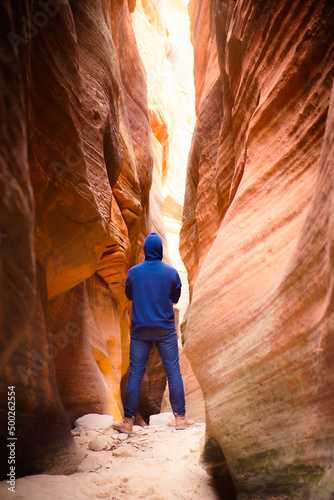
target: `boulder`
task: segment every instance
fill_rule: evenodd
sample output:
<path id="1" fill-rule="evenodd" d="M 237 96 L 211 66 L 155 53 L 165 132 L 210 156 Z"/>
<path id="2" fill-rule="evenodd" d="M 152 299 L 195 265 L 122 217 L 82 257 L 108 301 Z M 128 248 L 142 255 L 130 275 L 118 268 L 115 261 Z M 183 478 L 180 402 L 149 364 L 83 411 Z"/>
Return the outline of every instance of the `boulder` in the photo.
<path id="1" fill-rule="evenodd" d="M 90 429 L 104 431 L 109 430 L 114 420 L 112 416 L 104 414 L 97 414 L 87 414 L 75 420 L 74 424 L 77 428 L 79 426 L 86 430 Z"/>
<path id="2" fill-rule="evenodd" d="M 88 444 L 88 448 L 93 451 L 100 451 L 104 450 L 109 446 L 109 442 L 105 439 L 99 438 L 98 438 L 91 440 Z"/>
<path id="3" fill-rule="evenodd" d="M 171 423 L 175 424 L 174 416 L 172 412 L 166 412 L 168 413 L 163 413 L 155 414 L 151 415 L 149 419 L 149 424 L 151 427 L 154 426 L 168 425 Z"/>

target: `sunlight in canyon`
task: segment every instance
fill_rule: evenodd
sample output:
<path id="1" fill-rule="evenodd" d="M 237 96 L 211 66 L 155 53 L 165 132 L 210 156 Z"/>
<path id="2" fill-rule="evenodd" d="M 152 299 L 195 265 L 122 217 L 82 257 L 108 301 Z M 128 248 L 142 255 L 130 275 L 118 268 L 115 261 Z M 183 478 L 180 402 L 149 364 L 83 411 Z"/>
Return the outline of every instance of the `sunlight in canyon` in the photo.
<path id="1" fill-rule="evenodd" d="M 190 21 L 186 2 L 179 0 L 167 0 L 161 4 L 137 1 L 135 10 L 131 17 L 140 55 L 146 68 L 147 78 L 148 101 L 151 123 L 159 123 L 156 133 L 153 124 L 154 140 L 154 152 L 155 168 L 162 164 L 162 171 L 159 176 L 162 181 L 164 204 L 163 214 L 170 261 L 179 272 L 182 282 L 182 294 L 178 307 L 180 311 L 180 322 L 189 300 L 187 273 L 179 254 L 179 234 L 181 226 L 187 162 L 195 120 L 195 96 L 193 72 L 193 47 L 190 40 Z M 164 135 L 160 132 L 164 128 Z"/>

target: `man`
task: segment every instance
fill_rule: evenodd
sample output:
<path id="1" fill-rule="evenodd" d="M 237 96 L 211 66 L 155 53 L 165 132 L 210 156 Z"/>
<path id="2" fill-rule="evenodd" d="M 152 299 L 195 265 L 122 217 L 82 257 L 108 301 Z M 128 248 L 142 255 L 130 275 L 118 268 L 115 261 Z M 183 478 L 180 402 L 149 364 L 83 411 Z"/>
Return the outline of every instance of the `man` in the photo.
<path id="1" fill-rule="evenodd" d="M 184 429 L 195 422 L 185 418 L 185 400 L 183 383 L 179 363 L 177 335 L 175 329 L 173 303 L 177 303 L 181 293 L 181 282 L 178 272 L 172 267 L 162 262 L 163 252 L 162 238 L 156 232 L 152 232 L 147 237 L 144 244 L 145 261 L 131 268 L 128 273 L 125 286 L 125 292 L 128 299 L 132 301 L 132 313 L 130 351 L 130 372 L 126 388 L 126 395 L 124 405 L 124 419 L 113 424 L 113 428 L 122 432 L 131 433 L 139 403 L 141 383 L 152 346 L 155 342 L 168 378 L 170 401 L 175 418 L 176 429 Z"/>

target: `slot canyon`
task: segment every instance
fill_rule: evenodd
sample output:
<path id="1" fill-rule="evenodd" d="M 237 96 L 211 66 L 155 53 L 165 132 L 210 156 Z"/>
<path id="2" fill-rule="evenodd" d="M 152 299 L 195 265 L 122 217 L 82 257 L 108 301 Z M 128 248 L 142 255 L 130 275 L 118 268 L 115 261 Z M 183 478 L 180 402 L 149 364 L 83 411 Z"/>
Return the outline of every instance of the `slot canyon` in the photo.
<path id="1" fill-rule="evenodd" d="M 124 284 L 128 269 L 144 259 L 143 246 L 146 235 L 155 230 L 164 238 L 164 260 L 178 269 L 182 282 L 182 296 L 174 311 L 180 347 L 180 362 L 186 393 L 187 416 L 206 426 L 199 463 L 220 485 L 219 498 L 243 500 L 280 499 L 329 500 L 334 499 L 334 5 L 332 0 L 22 0 L 0 0 L 1 49 L 0 54 L 0 192 L 0 328 L 1 352 L 0 413 L 1 431 L 0 498 L 11 498 L 7 491 L 9 388 L 15 387 L 16 478 L 44 474 L 70 476 L 76 472 L 80 461 L 73 433 L 74 421 L 86 414 L 110 415 L 116 421 L 121 419 L 129 362 L 131 302 L 125 297 Z M 148 422 L 151 415 L 170 412 L 165 373 L 156 348 L 152 350 L 143 381 L 137 423 Z M 163 493 L 139 498 L 173 500 Z M 202 498 L 185 494 L 178 498 Z"/>

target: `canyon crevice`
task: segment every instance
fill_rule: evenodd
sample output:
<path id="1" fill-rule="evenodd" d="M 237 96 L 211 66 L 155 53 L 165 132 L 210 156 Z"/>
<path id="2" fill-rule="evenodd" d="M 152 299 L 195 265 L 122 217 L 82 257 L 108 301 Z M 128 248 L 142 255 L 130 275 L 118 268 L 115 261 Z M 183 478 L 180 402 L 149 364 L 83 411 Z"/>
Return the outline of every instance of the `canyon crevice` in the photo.
<path id="1" fill-rule="evenodd" d="M 66 473 L 75 470 L 77 461 L 70 430 L 75 419 L 86 413 L 110 413 L 117 421 L 122 415 L 122 382 L 128 370 L 130 309 L 124 291 L 124 282 L 128 268 L 140 260 L 145 236 L 156 228 L 166 241 L 163 218 L 162 171 L 167 172 L 165 153 L 168 142 L 168 129 L 172 121 L 163 108 L 154 103 L 149 110 L 146 69 L 139 54 L 131 17 L 135 4 L 122 1 L 89 4 L 79 0 L 71 3 L 65 1 L 21 2 L 16 10 L 5 0 L 1 7 L 2 38 L 1 42 L 2 80 L 1 107 L 3 132 L 1 182 L 2 201 L 1 258 L 1 320 L 2 364 L 1 399 L 6 400 L 7 386 L 16 386 L 17 476 L 39 472 Z M 166 383 L 166 377 L 156 351 L 152 353 L 142 389 L 141 411 L 144 417 L 159 412 Z M 1 405 L 2 436 L 6 434 L 7 409 Z M 2 472 L 6 471 L 6 457 L 2 454 Z M 160 116 L 159 128 L 151 117 Z"/>
<path id="2" fill-rule="evenodd" d="M 143 259 L 143 242 L 149 231 L 158 231 L 163 238 L 165 260 L 178 266 L 184 291 L 176 318 L 180 317 L 181 367 L 185 384 L 188 417 L 207 422 L 203 461 L 212 474 L 229 483 L 231 478 L 241 498 L 263 499 L 287 495 L 291 499 L 330 500 L 334 493 L 334 428 L 333 255 L 334 73 L 334 7 L 331 0 L 275 0 L 271 2 L 234 0 L 157 0 L 104 0 L 96 3 L 79 0 L 20 0 L 15 7 L 7 0 L 0 1 L 1 46 L 0 51 L 0 129 L 2 133 L 0 161 L 0 239 L 1 439 L 7 439 L 7 387 L 16 386 L 17 476 L 39 473 L 66 474 L 76 470 L 78 461 L 71 430 L 75 419 L 87 413 L 109 413 L 116 421 L 121 417 L 129 354 L 130 306 L 123 289 L 128 268 Z M 164 369 L 154 349 L 144 378 L 139 411 L 142 417 L 169 410 Z M 5 480 L 9 458 L 2 452 L 0 469 Z M 182 30 L 189 11 L 190 29 L 184 40 Z M 193 45 L 193 61 L 185 50 L 190 38 Z M 179 229 L 182 264 L 177 253 Z M 187 174 L 180 168 L 187 160 Z"/>

